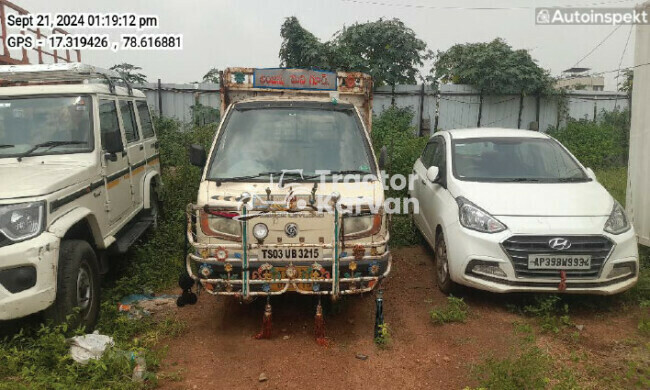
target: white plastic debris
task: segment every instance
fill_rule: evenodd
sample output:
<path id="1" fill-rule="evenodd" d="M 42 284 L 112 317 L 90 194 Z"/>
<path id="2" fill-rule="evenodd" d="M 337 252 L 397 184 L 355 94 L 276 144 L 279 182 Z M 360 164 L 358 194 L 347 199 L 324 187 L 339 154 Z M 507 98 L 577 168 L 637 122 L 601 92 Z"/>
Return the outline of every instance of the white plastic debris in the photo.
<path id="1" fill-rule="evenodd" d="M 141 382 L 144 380 L 144 376 L 146 372 L 146 363 L 145 359 L 141 357 L 137 357 L 135 360 L 136 364 L 132 375 L 132 381 L 135 382 Z"/>
<path id="2" fill-rule="evenodd" d="M 95 333 L 91 334 L 87 334 L 82 336 L 75 336 L 70 339 L 71 344 L 70 353 L 74 361 L 83 364 L 87 364 L 90 359 L 100 359 L 108 347 L 114 346 L 114 341 L 112 337 Z"/>

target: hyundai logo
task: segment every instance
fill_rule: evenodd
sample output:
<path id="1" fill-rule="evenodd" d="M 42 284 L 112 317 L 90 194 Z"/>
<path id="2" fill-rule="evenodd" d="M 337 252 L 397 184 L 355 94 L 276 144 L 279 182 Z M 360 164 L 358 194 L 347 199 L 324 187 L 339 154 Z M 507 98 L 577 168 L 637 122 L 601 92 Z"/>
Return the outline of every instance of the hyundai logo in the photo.
<path id="1" fill-rule="evenodd" d="M 298 232 L 298 226 L 294 223 L 290 223 L 286 224 L 284 229 L 285 233 L 288 237 L 293 238 L 297 236 Z"/>
<path id="2" fill-rule="evenodd" d="M 550 240 L 549 241 L 549 247 L 556 250 L 565 250 L 570 248 L 572 244 L 571 243 L 568 239 L 559 237 L 558 238 L 554 238 Z"/>

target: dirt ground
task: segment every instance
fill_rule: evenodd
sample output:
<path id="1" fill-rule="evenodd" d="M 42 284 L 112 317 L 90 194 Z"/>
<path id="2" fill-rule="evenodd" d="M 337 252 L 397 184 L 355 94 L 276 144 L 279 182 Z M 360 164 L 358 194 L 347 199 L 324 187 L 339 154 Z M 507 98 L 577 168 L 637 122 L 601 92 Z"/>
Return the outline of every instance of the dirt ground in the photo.
<path id="1" fill-rule="evenodd" d="M 399 388 L 460 389 L 477 384 L 470 373 L 472 365 L 481 362 L 488 356 L 503 357 L 518 347 L 513 322 L 535 322 L 508 309 L 508 305 L 521 297 L 499 295 L 465 289 L 461 293 L 470 308 L 468 322 L 435 326 L 428 316 L 432 308 L 445 305 L 447 299 L 436 287 L 431 252 L 421 247 L 394 250 L 393 272 L 384 284 L 384 314 L 391 331 L 392 341 L 388 349 L 379 349 L 373 342 L 375 302 L 374 294 L 347 298 L 325 316 L 329 347 L 321 347 L 314 341 L 313 328 L 316 299 L 311 297 L 287 295 L 273 299 L 273 337 L 269 340 L 256 340 L 252 338 L 261 328 L 264 299 L 245 306 L 231 299 L 219 298 L 203 294 L 196 305 L 175 309 L 175 314 L 188 323 L 183 335 L 163 343 L 169 347 L 161 368 L 161 387 L 167 389 L 281 389 L 369 388 L 382 389 Z M 570 353 L 578 350 L 591 361 L 618 370 L 607 361 L 632 353 L 631 339 L 637 337 L 638 310 L 630 309 L 620 313 L 599 312 L 571 313 L 572 323 L 584 325 L 577 341 L 567 341 L 567 337 L 539 335 L 537 343 L 554 356 L 567 360 Z M 258 379 L 262 373 L 269 379 L 263 382 Z M 366 360 L 358 359 L 357 354 L 368 355 Z"/>

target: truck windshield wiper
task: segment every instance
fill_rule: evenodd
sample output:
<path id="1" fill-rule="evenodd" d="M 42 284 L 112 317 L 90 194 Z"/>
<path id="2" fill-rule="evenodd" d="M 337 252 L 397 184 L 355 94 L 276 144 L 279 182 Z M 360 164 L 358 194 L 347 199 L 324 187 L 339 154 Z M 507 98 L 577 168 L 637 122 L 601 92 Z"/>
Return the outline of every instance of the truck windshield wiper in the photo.
<path id="1" fill-rule="evenodd" d="M 338 174 L 337 175 L 356 174 L 372 174 L 371 172 L 360 170 L 340 170 L 336 171 L 332 171 L 331 170 L 330 175 Z"/>
<path id="2" fill-rule="evenodd" d="M 49 151 L 49 149 L 59 146 L 68 145 L 82 144 L 86 144 L 86 141 L 48 141 L 43 143 L 37 144 L 33 146 L 29 149 L 17 157 L 19 163 L 25 157 L 31 155 L 35 151 L 40 148 L 47 147 Z"/>
<path id="3" fill-rule="evenodd" d="M 8 148 L 13 147 L 15 147 L 15 145 L 9 144 L 2 144 L 1 146 L 0 144 L 0 149 Z"/>

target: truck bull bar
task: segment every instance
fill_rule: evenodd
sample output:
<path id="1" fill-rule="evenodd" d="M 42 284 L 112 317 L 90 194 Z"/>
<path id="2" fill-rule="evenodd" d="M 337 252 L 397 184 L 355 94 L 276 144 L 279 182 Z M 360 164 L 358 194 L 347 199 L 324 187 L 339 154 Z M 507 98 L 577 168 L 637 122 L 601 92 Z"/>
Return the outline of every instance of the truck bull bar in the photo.
<path id="1" fill-rule="evenodd" d="M 187 221 L 186 238 L 191 250 L 186 256 L 185 263 L 187 274 L 208 293 L 214 295 L 234 296 L 245 300 L 252 297 L 280 295 L 290 291 L 306 295 L 330 296 L 335 299 L 342 295 L 360 294 L 372 291 L 390 273 L 392 266 L 392 257 L 388 247 L 389 234 L 379 241 L 349 244 L 341 242 L 339 235 L 342 217 L 335 206 L 334 211 L 334 240 L 329 243 L 306 243 L 262 244 L 249 242 L 247 235 L 247 204 L 243 201 L 241 208 L 242 237 L 240 242 L 214 244 L 197 242 L 193 232 L 201 229 L 195 214 L 204 208 L 190 203 L 186 208 Z M 330 251 L 332 255 L 322 257 L 322 265 L 316 261 L 312 264 L 302 264 L 294 266 L 292 261 L 275 261 L 251 259 L 250 254 L 259 249 L 274 249 L 283 249 L 298 248 L 317 248 Z M 210 255 L 223 249 L 241 251 L 241 256 L 219 258 Z M 212 277 L 213 271 L 197 274 L 193 271 L 193 265 L 210 269 L 217 268 L 218 277 Z M 379 255 L 377 248 L 385 248 L 384 252 Z M 348 270 L 341 276 L 341 269 Z M 370 254 L 366 254 L 366 248 L 370 248 Z M 353 250 L 350 256 L 347 250 Z"/>

